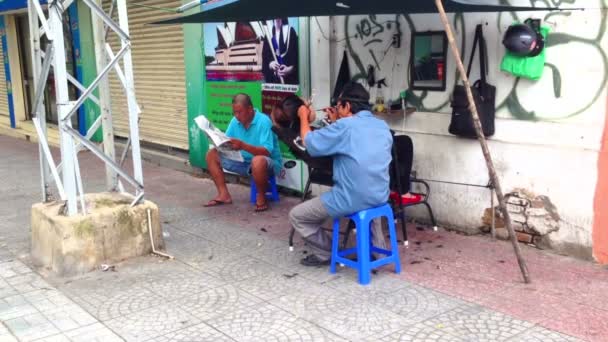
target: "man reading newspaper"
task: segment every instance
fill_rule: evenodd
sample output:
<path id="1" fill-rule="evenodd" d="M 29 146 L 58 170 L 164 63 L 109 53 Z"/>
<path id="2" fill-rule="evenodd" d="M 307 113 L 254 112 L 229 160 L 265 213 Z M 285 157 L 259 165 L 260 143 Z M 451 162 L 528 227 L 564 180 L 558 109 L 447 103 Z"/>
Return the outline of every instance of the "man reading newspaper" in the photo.
<path id="1" fill-rule="evenodd" d="M 224 170 L 244 176 L 252 176 L 257 188 L 255 211 L 264 211 L 269 208 L 265 196 L 269 176 L 276 175 L 280 171 L 282 162 L 277 137 L 271 130 L 272 124 L 271 119 L 266 115 L 254 109 L 250 97 L 245 94 L 237 94 L 232 101 L 233 117 L 226 131 L 226 136 L 230 138 L 229 145 L 234 151 L 239 151 L 243 159 L 242 161 L 229 157 L 224 148 L 226 143 L 219 142 L 218 148 L 210 149 L 206 156 L 207 166 L 218 192 L 217 196 L 204 206 L 208 207 L 233 203 L 225 181 Z"/>

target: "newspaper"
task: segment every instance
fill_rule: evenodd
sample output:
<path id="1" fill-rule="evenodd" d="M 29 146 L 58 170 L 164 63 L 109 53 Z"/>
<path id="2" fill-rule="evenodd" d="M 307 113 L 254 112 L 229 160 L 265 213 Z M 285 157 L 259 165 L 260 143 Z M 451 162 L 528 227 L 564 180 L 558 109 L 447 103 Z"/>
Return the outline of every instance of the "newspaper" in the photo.
<path id="1" fill-rule="evenodd" d="M 235 161 L 242 162 L 245 160 L 240 152 L 233 149 L 230 143 L 230 138 L 226 136 L 224 132 L 215 127 L 204 115 L 200 115 L 194 119 L 194 120 L 197 125 L 206 135 L 209 139 L 212 145 L 217 149 L 220 154 L 222 158 L 230 159 Z"/>

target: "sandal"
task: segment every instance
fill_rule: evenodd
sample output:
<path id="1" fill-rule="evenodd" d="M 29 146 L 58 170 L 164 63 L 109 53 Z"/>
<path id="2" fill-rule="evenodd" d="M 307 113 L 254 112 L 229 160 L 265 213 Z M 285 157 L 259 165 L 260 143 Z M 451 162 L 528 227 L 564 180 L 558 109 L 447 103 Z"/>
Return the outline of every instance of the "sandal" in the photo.
<path id="1" fill-rule="evenodd" d="M 257 212 L 263 212 L 268 210 L 269 208 L 268 204 L 265 202 L 261 204 L 255 204 L 255 208 L 254 211 Z"/>
<path id="2" fill-rule="evenodd" d="M 232 204 L 232 201 L 223 201 L 216 199 L 214 199 L 210 201 L 206 204 L 202 206 L 205 207 L 212 207 L 224 205 Z"/>
<path id="3" fill-rule="evenodd" d="M 311 254 L 300 260 L 300 264 L 305 266 L 316 267 L 321 266 L 325 266 L 329 265 L 331 260 L 330 259 L 324 260 L 320 259 L 317 255 Z"/>

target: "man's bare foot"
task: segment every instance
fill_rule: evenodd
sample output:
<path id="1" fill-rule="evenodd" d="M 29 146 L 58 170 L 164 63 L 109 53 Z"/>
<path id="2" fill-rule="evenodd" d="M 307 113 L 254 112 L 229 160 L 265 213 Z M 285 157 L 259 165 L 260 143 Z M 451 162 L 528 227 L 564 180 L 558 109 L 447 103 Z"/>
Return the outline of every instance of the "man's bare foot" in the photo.
<path id="1" fill-rule="evenodd" d="M 265 211 L 269 209 L 266 198 L 265 194 L 257 194 L 256 197 L 255 212 L 261 212 Z"/>
<path id="2" fill-rule="evenodd" d="M 213 199 L 203 206 L 204 207 L 212 207 L 216 206 L 232 204 L 232 202 L 231 198 L 226 199 L 222 199 L 216 198 L 217 199 Z"/>
<path id="3" fill-rule="evenodd" d="M 255 212 L 263 212 L 268 210 L 269 208 L 269 207 L 267 202 L 260 203 L 256 203 L 255 208 Z"/>

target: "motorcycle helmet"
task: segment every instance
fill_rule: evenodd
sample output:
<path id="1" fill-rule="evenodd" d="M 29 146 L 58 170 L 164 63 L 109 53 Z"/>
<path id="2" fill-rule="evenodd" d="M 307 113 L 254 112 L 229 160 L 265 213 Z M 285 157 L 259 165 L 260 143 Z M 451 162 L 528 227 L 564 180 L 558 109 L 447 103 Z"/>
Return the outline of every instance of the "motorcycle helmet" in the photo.
<path id="1" fill-rule="evenodd" d="M 515 24 L 509 27 L 505 33 L 502 42 L 508 51 L 517 56 L 526 57 L 533 57 L 538 55 L 544 47 L 544 40 L 540 32 L 540 25 L 538 20 L 527 19 L 523 24 Z"/>

